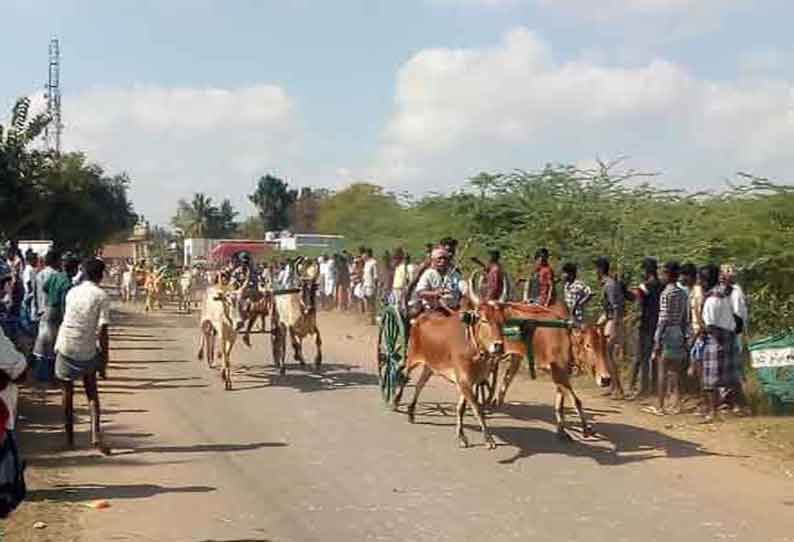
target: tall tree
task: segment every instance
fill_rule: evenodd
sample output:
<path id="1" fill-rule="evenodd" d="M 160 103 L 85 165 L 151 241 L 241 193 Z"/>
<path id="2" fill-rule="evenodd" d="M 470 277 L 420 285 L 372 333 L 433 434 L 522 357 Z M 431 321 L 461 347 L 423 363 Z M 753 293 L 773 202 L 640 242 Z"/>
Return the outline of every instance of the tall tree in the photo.
<path id="1" fill-rule="evenodd" d="M 236 218 L 239 214 L 234 208 L 228 198 L 223 200 L 214 215 L 213 223 L 212 225 L 213 233 L 220 237 L 229 237 L 234 234 L 237 228 Z"/>
<path id="2" fill-rule="evenodd" d="M 44 185 L 32 212 L 27 212 L 13 235 L 23 237 L 40 237 L 51 239 L 60 247 L 70 248 L 75 247 L 87 250 L 95 249 L 108 239 L 132 228 L 137 219 L 126 193 L 131 180 L 125 175 L 107 176 L 99 165 L 88 163 L 86 157 L 79 153 L 69 153 L 62 156 L 57 167 L 48 169 L 43 177 Z"/>
<path id="3" fill-rule="evenodd" d="M 184 199 L 180 199 L 177 203 L 177 211 L 175 215 L 172 219 L 172 224 L 183 232 L 183 235 L 190 237 L 205 237 L 209 235 L 214 222 L 217 218 L 218 209 L 212 204 L 212 198 L 203 193 L 199 192 L 194 194 L 190 202 Z"/>
<path id="4" fill-rule="evenodd" d="M 255 191 L 247 197 L 256 206 L 267 231 L 277 231 L 286 229 L 290 226 L 289 219 L 289 211 L 297 196 L 297 191 L 289 189 L 287 182 L 270 175 L 265 175 L 258 180 Z"/>
<path id="5" fill-rule="evenodd" d="M 324 200 L 330 197 L 330 192 L 326 189 L 313 189 L 309 187 L 302 187 L 295 201 L 290 210 L 290 223 L 295 232 L 306 233 L 317 231 L 317 222 L 319 215 L 321 206 Z"/>
<path id="6" fill-rule="evenodd" d="M 36 203 L 40 200 L 40 195 L 44 191 L 45 177 L 52 165 L 52 156 L 30 149 L 30 145 L 43 131 L 50 119 L 45 115 L 39 115 L 31 119 L 29 114 L 30 104 L 29 98 L 20 98 L 12 109 L 10 123 L 6 126 L 0 125 L 0 232 L 8 236 L 13 236 L 33 220 L 32 212 L 37 211 Z"/>

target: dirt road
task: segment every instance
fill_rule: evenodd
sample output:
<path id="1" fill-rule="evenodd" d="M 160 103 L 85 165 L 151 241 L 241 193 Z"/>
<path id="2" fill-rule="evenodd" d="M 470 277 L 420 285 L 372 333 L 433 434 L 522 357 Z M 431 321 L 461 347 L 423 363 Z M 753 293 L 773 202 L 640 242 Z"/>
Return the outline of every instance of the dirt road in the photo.
<path id="1" fill-rule="evenodd" d="M 125 311 L 113 329 L 110 380 L 102 384 L 106 431 L 115 455 L 104 459 L 90 451 L 62 452 L 55 396 L 26 401 L 24 428 L 35 480 L 28 509 L 9 525 L 9 540 L 158 541 L 454 541 L 532 540 L 537 541 L 794 541 L 794 484 L 787 478 L 749 468 L 756 460 L 721 444 L 715 435 L 648 429 L 642 417 L 593 397 L 585 401 L 601 439 L 567 444 L 558 441 L 553 432 L 550 383 L 523 379 L 512 389 L 510 405 L 489 417 L 499 448 L 488 452 L 470 417 L 467 431 L 474 447 L 460 451 L 454 437 L 454 394 L 446 382 L 434 382 L 427 388 L 415 425 L 382 407 L 373 370 L 374 330 L 347 316 L 322 314 L 326 365 L 321 375 L 292 366 L 284 378 L 274 373 L 263 336 L 255 336 L 253 350 L 239 344 L 235 351 L 235 390 L 224 392 L 218 374 L 195 360 L 196 338 L 194 319 L 168 312 L 145 316 Z M 54 502 L 62 504 L 58 518 L 33 517 Z M 107 499 L 111 508 L 93 511 L 82 505 L 95 499 Z M 78 444 L 87 446 L 86 417 L 82 410 Z M 50 520 L 49 529 L 31 530 L 33 519 Z"/>

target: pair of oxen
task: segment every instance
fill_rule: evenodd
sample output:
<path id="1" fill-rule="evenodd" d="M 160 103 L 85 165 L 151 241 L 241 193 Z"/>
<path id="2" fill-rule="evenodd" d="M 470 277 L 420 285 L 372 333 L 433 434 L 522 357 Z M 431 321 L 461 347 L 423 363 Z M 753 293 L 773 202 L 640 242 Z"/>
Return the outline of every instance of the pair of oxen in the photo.
<path id="1" fill-rule="evenodd" d="M 502 382 L 493 402 L 495 407 L 502 406 L 508 388 L 527 353 L 528 346 L 523 337 L 512 337 L 504 334 L 506 322 L 560 320 L 568 318 L 567 310 L 561 303 L 546 307 L 537 305 L 509 302 L 481 301 L 470 281 L 468 292 L 469 309 L 464 311 L 424 312 L 411 322 L 402 384 L 393 398 L 393 408 L 398 409 L 409 376 L 418 370 L 413 398 L 407 407 L 408 418 L 413 423 L 416 405 L 423 388 L 432 375 L 439 375 L 451 382 L 458 390 L 456 434 L 460 447 L 468 447 L 468 440 L 463 430 L 463 416 L 469 404 L 481 428 L 486 445 L 493 450 L 496 444 L 488 429 L 477 390 L 482 387 L 495 388 L 500 365 L 506 365 Z M 571 370 L 575 365 L 590 372 L 600 386 L 607 386 L 610 380 L 606 359 L 606 345 L 600 329 L 592 327 L 576 330 L 541 326 L 535 328 L 530 346 L 536 366 L 550 374 L 555 390 L 555 411 L 558 437 L 567 440 L 571 438 L 565 427 L 564 407 L 566 395 L 572 400 L 579 417 L 583 436 L 589 437 L 593 432 L 585 417 L 581 401 L 571 386 Z"/>
<path id="2" fill-rule="evenodd" d="M 272 335 L 274 362 L 282 375 L 285 374 L 286 338 L 290 337 L 296 361 L 304 364 L 302 340 L 311 334 L 315 337 L 316 354 L 314 359 L 315 367 L 319 368 L 322 361 L 322 342 L 316 318 L 316 284 L 315 280 L 302 278 L 298 281 L 299 287 L 280 292 L 274 292 L 266 286 L 259 289 L 259 296 L 240 302 L 247 288 L 234 289 L 222 279 L 216 284 L 207 288 L 202 313 L 200 317 L 200 346 L 197 356 L 199 360 L 204 359 L 205 351 L 209 368 L 214 368 L 214 360 L 218 349 L 222 360 L 221 376 L 227 390 L 232 389 L 231 354 L 239 333 L 242 333 L 243 342 L 250 347 L 249 336 L 256 321 L 261 320 L 261 331 Z M 270 317 L 271 329 L 266 329 L 266 317 Z"/>

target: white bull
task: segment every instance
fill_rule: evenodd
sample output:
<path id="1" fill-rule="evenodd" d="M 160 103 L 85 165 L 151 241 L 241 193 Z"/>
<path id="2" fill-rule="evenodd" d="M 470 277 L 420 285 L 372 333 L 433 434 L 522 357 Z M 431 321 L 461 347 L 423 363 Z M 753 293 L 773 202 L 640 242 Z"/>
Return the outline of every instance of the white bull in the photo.
<path id="1" fill-rule="evenodd" d="M 220 340 L 220 349 L 223 362 L 222 375 L 226 390 L 232 390 L 231 369 L 231 353 L 237 338 L 237 329 L 241 322 L 237 292 L 214 286 L 207 289 L 200 321 L 201 336 L 198 360 L 203 360 L 205 348 L 209 367 L 214 367 L 216 338 Z"/>
<path id="2" fill-rule="evenodd" d="M 304 281 L 299 292 L 286 293 L 275 296 L 275 309 L 282 335 L 289 335 L 295 355 L 295 360 L 303 364 L 305 363 L 302 349 L 302 340 L 309 335 L 315 335 L 316 354 L 314 360 L 315 366 L 318 370 L 322 362 L 322 341 L 319 329 L 317 325 L 317 312 L 315 300 L 315 283 L 308 281 Z M 280 368 L 283 375 L 284 366 Z"/>
<path id="3" fill-rule="evenodd" d="M 123 302 L 135 301 L 137 294 L 137 284 L 134 269 L 128 268 L 123 272 L 121 282 L 121 297 Z"/>

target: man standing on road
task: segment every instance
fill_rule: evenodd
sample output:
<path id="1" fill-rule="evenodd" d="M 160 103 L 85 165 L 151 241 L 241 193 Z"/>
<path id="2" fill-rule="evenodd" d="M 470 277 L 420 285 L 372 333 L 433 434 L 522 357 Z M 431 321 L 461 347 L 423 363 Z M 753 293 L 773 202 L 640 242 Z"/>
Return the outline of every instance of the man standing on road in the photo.
<path id="1" fill-rule="evenodd" d="M 22 279 L 24 290 L 22 320 L 23 326 L 28 334 L 35 340 L 38 323 L 38 319 L 36 305 L 35 287 L 38 263 L 38 255 L 32 251 L 28 251 L 28 255 L 23 272 Z"/>
<path id="2" fill-rule="evenodd" d="M 60 268 L 60 254 L 50 249 L 45 256 L 45 267 L 37 274 L 35 285 L 36 316 L 39 323 L 37 336 L 34 344 L 33 353 L 35 360 L 35 376 L 39 381 L 48 382 L 52 380 L 55 359 L 53 347 L 57 334 L 57 326 L 59 322 L 53 316 L 60 318 L 60 315 L 53 315 L 48 304 L 48 298 L 46 286 L 51 277 L 57 274 Z"/>
<path id="3" fill-rule="evenodd" d="M 365 312 L 373 325 L 375 322 L 375 305 L 377 293 L 378 280 L 379 278 L 377 261 L 373 256 L 373 249 L 367 248 L 364 252 L 365 257 L 362 274 L 362 293 Z"/>
<path id="4" fill-rule="evenodd" d="M 539 248 L 534 255 L 535 261 L 535 267 L 525 287 L 524 300 L 526 302 L 543 306 L 550 306 L 554 301 L 554 273 L 548 261 L 550 254 L 547 248 Z"/>
<path id="5" fill-rule="evenodd" d="M 589 300 L 593 297 L 593 293 L 589 286 L 577 278 L 578 269 L 575 263 L 570 262 L 563 265 L 564 297 L 565 302 L 572 320 L 577 328 L 581 328 L 584 323 L 584 307 Z"/>
<path id="6" fill-rule="evenodd" d="M 617 281 L 609 275 L 610 263 L 606 257 L 600 257 L 595 261 L 597 275 L 602 287 L 603 314 L 599 319 L 599 325 L 603 325 L 603 332 L 606 340 L 607 352 L 607 363 L 611 381 L 611 394 L 614 399 L 624 399 L 624 394 L 617 362 L 618 351 L 622 349 L 624 334 L 624 296 L 621 288 Z"/>
<path id="7" fill-rule="evenodd" d="M 654 335 L 653 358 L 657 361 L 658 368 L 657 407 L 650 407 L 647 411 L 659 415 L 665 415 L 664 405 L 667 393 L 668 378 L 672 378 L 673 400 L 673 405 L 671 413 L 677 414 L 680 410 L 680 384 L 683 362 L 687 353 L 686 335 L 688 327 L 688 298 L 686 293 L 677 283 L 680 272 L 680 265 L 673 260 L 664 265 L 662 275 L 663 281 L 665 286 L 660 296 L 660 306 L 656 330 Z"/>
<path id="8" fill-rule="evenodd" d="M 392 293 L 393 303 L 397 306 L 401 306 L 403 295 L 410 281 L 408 274 L 408 268 L 404 252 L 401 247 L 395 251 L 394 258 L 394 263 L 395 261 L 392 285 Z"/>
<path id="9" fill-rule="evenodd" d="M 632 290 L 635 299 L 640 305 L 640 313 L 637 352 L 632 366 L 630 379 L 631 393 L 630 400 L 639 398 L 649 393 L 651 386 L 655 387 L 657 379 L 656 371 L 656 361 L 652 359 L 653 343 L 659 315 L 659 301 L 662 287 L 657 275 L 658 265 L 654 258 L 646 257 L 642 263 L 644 279 L 640 285 Z"/>
<path id="10" fill-rule="evenodd" d="M 737 373 L 732 380 L 733 385 L 720 390 L 719 405 L 731 408 L 735 414 L 744 414 L 744 407 L 746 403 L 742 387 L 742 381 L 744 377 L 744 370 L 742 360 L 742 353 L 744 349 L 742 336 L 746 331 L 748 323 L 749 312 L 744 291 L 736 282 L 736 267 L 731 264 L 723 264 L 720 268 L 720 282 L 725 290 L 730 292 L 730 301 L 736 323 L 736 347 L 734 359 L 734 365 L 728 369 Z"/>
<path id="11" fill-rule="evenodd" d="M 506 279 L 504 271 L 500 261 L 501 255 L 498 250 L 489 250 L 489 262 L 485 269 L 485 289 L 483 297 L 485 301 L 501 301 L 505 293 Z"/>
<path id="12" fill-rule="evenodd" d="M 106 265 L 98 258 L 90 258 L 83 263 L 84 281 L 79 285 L 72 288 L 66 296 L 65 314 L 59 330 L 55 348 L 56 354 L 55 374 L 57 378 L 63 381 L 65 424 L 67 443 L 70 447 L 74 447 L 73 408 L 74 380 L 82 379 L 88 400 L 91 419 L 91 444 L 104 455 L 110 455 L 110 450 L 102 441 L 100 422 L 100 406 L 97 381 L 97 372 L 103 375 L 108 362 L 109 350 L 108 327 L 110 323 L 110 304 L 108 294 L 100 288 Z"/>

